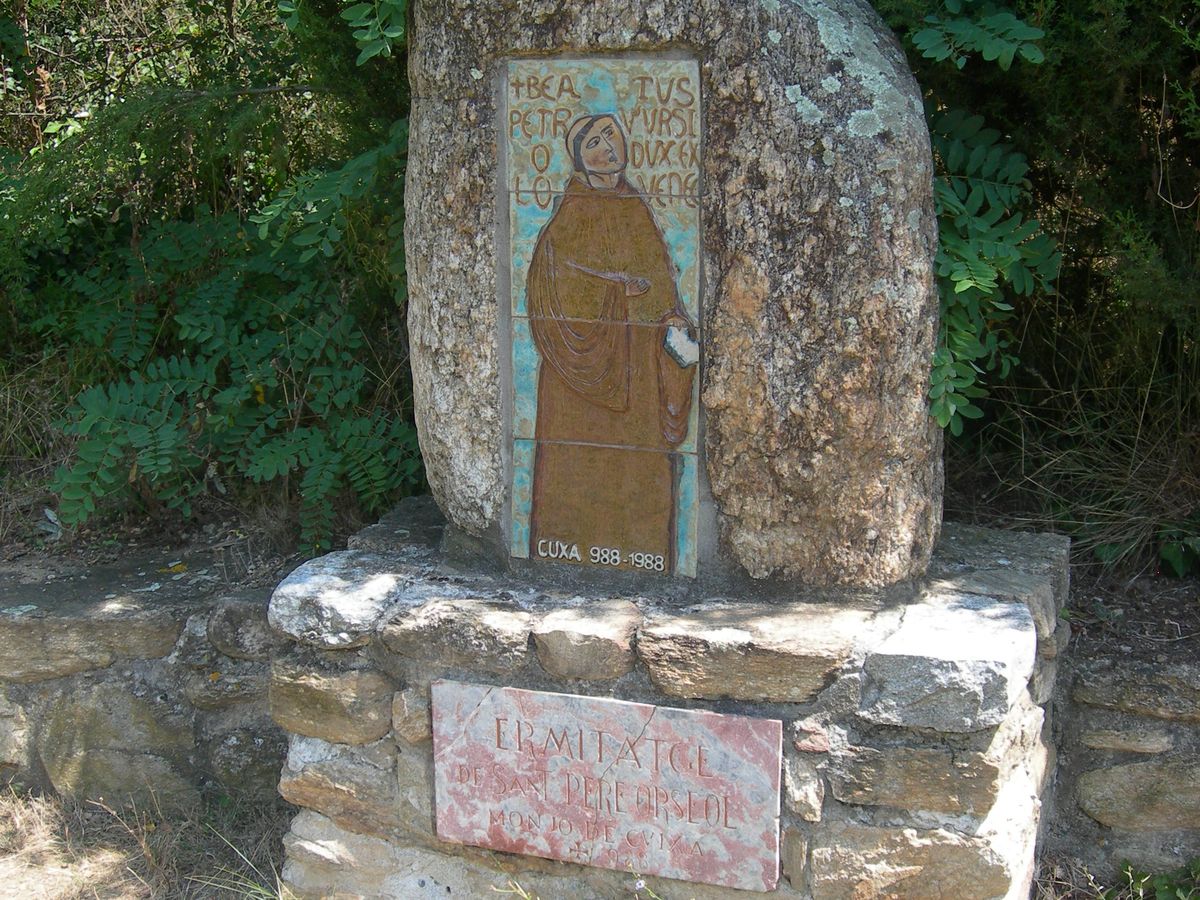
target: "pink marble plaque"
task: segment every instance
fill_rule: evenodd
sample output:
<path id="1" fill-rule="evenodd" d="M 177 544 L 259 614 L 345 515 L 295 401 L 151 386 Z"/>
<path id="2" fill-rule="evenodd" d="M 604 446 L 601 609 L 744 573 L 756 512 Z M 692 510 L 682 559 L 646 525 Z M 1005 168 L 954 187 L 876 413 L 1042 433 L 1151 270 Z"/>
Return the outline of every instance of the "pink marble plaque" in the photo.
<path id="1" fill-rule="evenodd" d="M 757 891 L 772 891 L 778 883 L 782 722 L 613 700 L 441 680 L 432 684 L 437 833 L 442 840 L 596 866 Z"/>

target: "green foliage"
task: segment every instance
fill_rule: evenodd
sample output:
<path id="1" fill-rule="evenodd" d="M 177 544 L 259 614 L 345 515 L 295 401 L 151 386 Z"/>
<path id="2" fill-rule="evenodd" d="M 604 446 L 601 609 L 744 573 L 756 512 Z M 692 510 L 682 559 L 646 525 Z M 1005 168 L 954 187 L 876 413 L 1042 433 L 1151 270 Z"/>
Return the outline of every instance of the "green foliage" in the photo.
<path id="1" fill-rule="evenodd" d="M 347 21 L 353 30 L 353 35 L 360 52 L 355 62 L 360 66 L 376 56 L 391 57 L 394 47 L 403 44 L 406 32 L 407 0 L 370 0 L 370 2 L 355 3 L 341 12 L 341 17 Z"/>
<path id="2" fill-rule="evenodd" d="M 347 488 L 368 511 L 377 512 L 395 490 L 415 487 L 420 471 L 412 425 L 367 405 L 368 370 L 357 359 L 366 339 L 333 282 L 289 247 L 279 251 L 245 233 L 235 217 L 228 215 L 195 222 L 164 224 L 148 232 L 138 254 L 115 248 L 70 282 L 90 302 L 69 304 L 68 339 L 108 348 L 130 375 L 83 391 L 70 411 L 67 431 L 79 438 L 73 463 L 59 472 L 54 486 L 61 494 L 59 516 L 68 525 L 87 519 L 104 497 L 137 492 L 189 515 L 196 496 L 236 475 L 258 482 L 295 480 L 301 502 L 302 541 L 314 549 L 328 547 L 335 497 Z"/>
<path id="3" fill-rule="evenodd" d="M 1089 0 L 1071 5 L 1014 0 L 1012 13 L 1043 36 L 1019 29 L 1002 35 L 1010 45 L 992 44 L 998 63 L 1011 56 L 1011 69 L 986 63 L 982 35 L 953 20 L 986 18 L 1001 9 L 980 3 L 943 3 L 934 14 L 921 0 L 876 0 L 879 10 L 916 50 L 909 56 L 919 81 L 935 104 L 934 145 L 945 176 L 970 157 L 964 148 L 953 162 L 937 114 L 968 109 L 1000 134 L 994 141 L 1024 155 L 1019 198 L 999 197 L 1009 214 L 1044 223 L 1063 254 L 1038 265 L 1048 247 L 1028 247 L 1036 255 L 1023 264 L 1035 277 L 1034 291 L 996 277 L 1004 310 L 982 297 L 980 321 L 996 334 L 998 355 L 959 359 L 989 378 L 989 395 L 967 397 L 983 414 L 979 423 L 950 444 L 962 463 L 972 455 L 995 488 L 982 502 L 1002 505 L 1022 523 L 1071 533 L 1076 550 L 1108 565 L 1176 574 L 1194 567 L 1194 541 L 1200 538 L 1200 346 L 1200 111 L 1195 95 L 1200 86 L 1200 4 L 1193 0 L 1164 0 L 1150 14 L 1138 0 Z M 971 376 L 946 365 L 953 355 L 940 356 L 934 383 L 956 377 L 965 391 Z M 987 287 L 987 273 L 965 263 L 958 271 Z M 943 312 L 956 306 L 942 277 Z M 1045 60 L 1025 54 L 1021 42 L 1034 42 Z M 959 235 L 942 215 L 942 237 Z M 1058 262 L 1053 293 L 1036 282 L 1049 281 Z M 956 319 L 970 322 L 973 310 L 957 310 Z M 939 204 L 948 192 L 944 180 L 938 184 Z M 1005 371 L 1004 356 L 1022 361 Z M 955 192 L 966 209 L 969 193 Z"/>
<path id="4" fill-rule="evenodd" d="M 939 245 L 936 263 L 940 304 L 940 327 L 929 392 L 931 416 L 954 435 L 962 434 L 964 419 L 981 419 L 984 413 L 976 401 L 988 396 L 983 381 L 989 372 L 1004 380 L 1018 360 L 1012 352 L 1008 327 L 1014 316 L 1014 297 L 1050 292 L 1061 261 L 1054 244 L 1028 212 L 1031 203 L 1028 160 L 995 129 L 986 127 L 983 117 L 946 102 L 936 89 L 929 90 L 927 115 L 938 172 L 935 182 L 935 202 L 939 228 Z M 939 63 L 949 60 L 960 71 L 974 54 L 1007 72 L 1018 55 L 1029 63 L 1041 63 L 1043 56 L 1036 43 L 1044 35 L 1004 6 L 981 0 L 945 0 L 939 10 L 922 18 L 923 27 L 911 34 L 911 43 L 924 59 Z"/>
<path id="5" fill-rule="evenodd" d="M 1007 377 L 1015 359 L 1005 330 L 1014 313 L 1008 297 L 1048 290 L 1061 262 L 1052 240 L 1042 232 L 1039 223 L 1016 210 L 1029 202 L 1026 158 L 1001 140 L 998 131 L 984 127 L 983 118 L 954 111 L 930 114 L 932 144 L 941 169 L 935 183 L 935 202 L 939 225 L 939 245 L 936 263 L 941 310 L 940 329 L 930 387 L 931 413 L 942 427 L 960 435 L 963 419 L 980 419 L 984 413 L 972 400 L 987 396 L 979 377 L 985 372 L 997 372 L 1000 378 Z"/>
<path id="6" fill-rule="evenodd" d="M 373 195 L 379 178 L 392 173 L 401 183 L 403 175 L 392 171 L 407 154 L 408 119 L 401 119 L 393 125 L 385 142 L 357 156 L 335 169 L 305 173 L 281 190 L 260 212 L 250 216 L 250 221 L 257 223 L 259 239 L 273 238 L 274 247 L 279 248 L 289 241 L 302 249 L 301 260 L 307 261 L 319 252 L 327 258 L 334 256 L 335 250 L 349 229 L 346 207 Z M 391 245 L 389 273 L 399 277 L 403 275 L 402 215 L 397 215 L 388 233 L 396 238 Z M 399 194 L 399 183 L 392 189 Z"/>
<path id="7" fill-rule="evenodd" d="M 1168 568 L 1169 573 L 1177 577 L 1200 574 L 1200 521 L 1194 521 L 1177 526 L 1169 526 L 1159 532 L 1159 558 Z"/>
<path id="8" fill-rule="evenodd" d="M 1101 900 L 1200 900 L 1200 858 L 1196 858 L 1181 868 L 1165 874 L 1155 875 L 1138 869 L 1127 862 L 1122 870 L 1122 885 L 1101 892 Z"/>
<path id="9" fill-rule="evenodd" d="M 14 359 L 30 358 L 50 348 L 64 359 L 61 405 L 76 452 L 55 477 L 60 519 L 70 525 L 131 501 L 192 515 L 213 495 L 247 499 L 267 492 L 298 512 L 302 542 L 312 551 L 330 546 L 336 509 L 352 505 L 371 512 L 422 482 L 404 365 L 402 203 L 407 101 L 402 54 L 404 4 L 387 0 L 349 16 L 322 0 L 252 0 L 234 5 L 205 0 L 157 0 L 152 9 L 131 0 L 109 0 L 97 11 L 48 0 L 30 11 L 30 46 L 52 92 L 21 78 L 10 60 L 10 30 L 0 29 L 8 93 L 0 93 L 0 111 L 14 111 L 12 141 L 26 153 L 0 161 L 0 295 L 12 325 L 0 338 Z M 373 70 L 370 79 L 356 76 L 355 54 Z"/>
<path id="10" fill-rule="evenodd" d="M 1034 64 L 1042 62 L 1045 57 L 1035 42 L 1045 36 L 1042 30 L 1029 25 L 1008 9 L 993 3 L 974 0 L 944 0 L 941 10 L 924 18 L 927 27 L 912 35 L 913 44 L 925 57 L 939 62 L 949 58 L 959 70 L 964 68 L 971 54 L 978 53 L 985 61 L 994 61 L 1006 72 L 1017 55 Z"/>

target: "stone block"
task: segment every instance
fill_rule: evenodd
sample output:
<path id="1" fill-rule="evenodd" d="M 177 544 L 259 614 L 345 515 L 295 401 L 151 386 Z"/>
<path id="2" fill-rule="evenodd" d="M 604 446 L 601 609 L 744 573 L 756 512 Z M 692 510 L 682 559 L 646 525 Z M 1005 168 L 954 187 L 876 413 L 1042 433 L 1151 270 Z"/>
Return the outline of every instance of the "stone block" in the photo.
<path id="1" fill-rule="evenodd" d="M 613 680 L 631 671 L 635 663 L 633 644 L 637 629 L 642 624 L 642 615 L 637 606 L 626 600 L 583 601 L 578 605 L 555 610 L 542 617 L 532 629 L 539 662 L 548 673 L 558 678 L 577 680 Z"/>
<path id="2" fill-rule="evenodd" d="M 1037 754 L 1043 722 L 1043 710 L 1026 700 L 1016 706 L 997 730 L 984 750 L 968 750 L 923 746 L 852 747 L 832 759 L 828 771 L 832 792 L 841 802 L 858 805 L 895 807 L 908 810 L 937 812 L 983 818 L 990 812 L 1005 781 L 1012 772 L 1028 765 Z"/>
<path id="3" fill-rule="evenodd" d="M 72 604 L 63 609 L 33 610 L 22 607 L 0 610 L 0 681 L 35 682 L 108 667 L 118 660 L 157 659 L 170 653 L 182 628 L 181 616 L 171 608 L 145 607 L 126 598 L 114 598 L 102 603 Z"/>
<path id="4" fill-rule="evenodd" d="M 1048 703 L 1052 698 L 1058 675 L 1058 662 L 1056 658 L 1039 658 L 1029 684 L 1029 690 L 1034 702 L 1040 705 Z"/>
<path id="5" fill-rule="evenodd" d="M 844 803 L 873 806 L 890 806 L 916 810 L 981 815 L 987 811 L 998 789 L 999 768 L 978 753 L 958 753 L 948 749 L 893 747 L 882 750 L 860 747 L 854 749 L 829 771 L 833 795 Z"/>
<path id="6" fill-rule="evenodd" d="M 411 819 L 404 815 L 396 773 L 395 747 L 389 741 L 360 748 L 330 743 L 313 738 L 292 737 L 290 742 L 287 761 L 279 782 L 279 793 L 288 802 L 322 813 L 342 827 L 357 834 L 389 838 L 411 826 Z"/>
<path id="7" fill-rule="evenodd" d="M 441 546 L 445 528 L 445 519 L 432 496 L 426 494 L 403 498 L 394 508 L 382 516 L 378 522 L 368 526 L 348 538 L 347 545 L 349 549 L 377 552 L 403 552 L 416 561 L 427 556 L 419 550 L 431 551 Z"/>
<path id="8" fill-rule="evenodd" d="M 198 709 L 207 710 L 224 709 L 238 704 L 265 703 L 268 694 L 269 674 L 265 664 L 253 663 L 238 663 L 226 659 L 227 665 L 205 671 L 188 671 L 181 678 L 184 694 L 190 703 Z"/>
<path id="9" fill-rule="evenodd" d="M 1079 779 L 1077 789 L 1080 808 L 1089 816 L 1102 824 L 1116 829 L 1150 831 L 1177 829 L 1200 829 L 1200 762 L 1193 757 L 1171 756 L 1148 761 L 1087 771 Z"/>
<path id="10" fill-rule="evenodd" d="M 269 695 L 271 716 L 285 731 L 342 744 L 367 744 L 384 737 L 391 729 L 392 697 L 396 687 L 389 678 L 374 670 L 356 670 L 334 673 L 295 668 L 288 663 L 278 662 L 273 666 Z"/>
<path id="11" fill-rule="evenodd" d="M 867 676 L 859 716 L 872 723 L 959 733 L 979 731 L 1000 724 L 1026 687 L 1033 670 L 1036 653 L 1036 633 L 1031 614 L 1026 606 L 974 595 L 930 592 L 919 603 L 908 607 L 898 629 L 867 654 L 863 669 Z"/>
<path id="12" fill-rule="evenodd" d="M 829 752 L 831 748 L 831 741 L 828 727 L 822 722 L 810 720 L 801 720 L 791 724 L 791 732 L 793 736 L 792 745 L 796 751 L 808 754 L 820 754 Z"/>
<path id="13" fill-rule="evenodd" d="M 1072 696 L 1077 703 L 1148 717 L 1194 724 L 1200 723 L 1200 665 L 1178 662 L 1165 666 L 1123 660 L 1108 668 L 1098 668 L 1080 670 Z"/>
<path id="14" fill-rule="evenodd" d="M 495 299 L 502 237 L 495 208 L 498 130 L 494 77 L 505 57 L 642 52 L 682 46 L 703 62 L 701 89 L 705 99 L 701 145 L 706 184 L 717 186 L 703 201 L 704 253 L 719 274 L 703 304 L 705 446 L 724 545 L 731 560 L 755 577 L 778 575 L 816 583 L 888 584 L 922 575 L 936 536 L 941 507 L 941 433 L 927 413 L 928 366 L 936 335 L 935 224 L 930 186 L 932 165 L 919 93 L 892 34 L 865 5 L 835 0 L 759 4 L 751 14 L 716 0 L 665 0 L 646 7 L 631 31 L 628 5 L 608 1 L 561 7 L 550 17 L 536 0 L 493 8 L 461 3 L 449 9 L 427 1 L 414 5 L 412 141 L 406 188 L 409 319 L 415 414 L 431 490 L 452 523 L 477 535 L 500 534 L 507 490 L 500 334 L 507 330 Z"/>
<path id="15" fill-rule="evenodd" d="M 432 737 L 432 724 L 428 694 L 423 690 L 410 688 L 393 694 L 392 717 L 393 729 L 397 738 L 414 745 L 430 741 Z"/>
<path id="16" fill-rule="evenodd" d="M 381 629 L 382 642 L 411 682 L 425 685 L 441 671 L 457 669 L 471 669 L 497 674 L 511 674 L 524 666 L 530 657 L 529 642 L 534 617 L 514 603 L 476 597 L 446 597 L 430 599 L 420 606 L 406 611 Z"/>
<path id="17" fill-rule="evenodd" d="M 251 661 L 265 661 L 286 649 L 287 641 L 271 629 L 267 619 L 268 596 L 259 591 L 246 591 L 241 594 L 225 597 L 218 601 L 209 615 L 206 625 L 207 638 L 219 652 L 233 659 Z"/>
<path id="18" fill-rule="evenodd" d="M 1080 736 L 1080 742 L 1085 746 L 1096 749 L 1127 753 L 1158 754 L 1171 750 L 1174 745 L 1174 739 L 1170 733 L 1160 729 L 1141 728 L 1137 729 L 1100 729 L 1084 731 Z"/>
<path id="19" fill-rule="evenodd" d="M 194 744 L 191 720 L 168 705 L 136 696 L 129 685 L 103 683 L 85 686 L 80 685 L 52 700 L 41 718 L 34 743 L 38 758 L 56 792 L 84 799 L 105 799 L 119 804 L 131 796 L 142 802 L 153 796 L 164 806 L 189 804 L 198 797 L 186 773 L 186 759 Z"/>
<path id="20" fill-rule="evenodd" d="M 807 884 L 808 854 L 808 837 L 798 829 L 789 827 L 784 830 L 781 841 L 781 869 L 783 875 L 794 890 L 803 891 Z"/>
<path id="21" fill-rule="evenodd" d="M 207 633 L 208 613 L 198 612 L 187 617 L 178 639 L 166 660 L 169 667 L 192 672 L 212 672 L 218 664 L 219 655 L 209 639 Z"/>
<path id="22" fill-rule="evenodd" d="M 1049 642 L 1039 642 L 1039 657 L 1046 658 L 1055 658 L 1066 650 L 1070 643 L 1072 632 L 1069 622 L 1060 622 L 1053 635 L 1053 640 Z"/>
<path id="23" fill-rule="evenodd" d="M 402 556 L 355 551 L 338 551 L 307 561 L 291 573 L 276 587 L 269 605 L 268 620 L 272 628 L 300 643 L 323 649 L 346 649 L 367 645 L 380 619 L 403 595 L 411 568 Z"/>
<path id="24" fill-rule="evenodd" d="M 831 824 L 815 835 L 812 842 L 809 881 L 813 900 L 890 900 L 894 898 L 953 898 L 957 900 L 988 900 L 1009 896 L 1012 872 L 987 841 L 941 828 L 929 830 L 875 827 L 851 824 Z"/>
<path id="25" fill-rule="evenodd" d="M 0 686 L 0 784 L 6 781 L 16 772 L 27 769 L 29 763 L 31 733 L 27 716 L 23 708 L 8 698 L 5 691 Z"/>
<path id="26" fill-rule="evenodd" d="M 825 790 L 824 780 L 811 759 L 789 755 L 785 758 L 783 774 L 784 792 L 783 797 L 787 808 L 807 822 L 817 822 L 821 821 Z"/>
<path id="27" fill-rule="evenodd" d="M 280 730 L 268 721 L 258 721 L 251 727 L 241 727 L 215 734 L 209 742 L 208 769 L 212 777 L 228 796 L 268 801 L 276 797 L 281 765 L 286 753 L 286 738 Z"/>
<path id="28" fill-rule="evenodd" d="M 709 602 L 681 614 L 652 616 L 638 633 L 637 650 L 655 686 L 667 696 L 685 698 L 730 699 L 770 702 L 808 702 L 815 698 L 849 659 L 872 618 L 870 610 L 841 606 L 802 603 L 780 604 Z"/>
<path id="29" fill-rule="evenodd" d="M 955 523 L 946 523 L 930 564 L 931 588 L 942 592 L 978 594 L 1009 602 L 1025 603 L 1029 608 L 1038 632 L 1039 650 L 1043 655 L 1054 656 L 1058 651 L 1056 632 L 1063 624 L 1058 617 L 1068 600 L 1070 539 L 1065 536 L 1043 533 L 1029 533 L 983 528 Z"/>
<path id="30" fill-rule="evenodd" d="M 288 889 L 299 898 L 376 898 L 380 900 L 444 900 L 448 897 L 490 897 L 510 886 L 510 867 L 504 860 L 485 856 L 463 857 L 412 846 L 400 846 L 385 840 L 345 830 L 326 816 L 307 810 L 296 816 L 284 841 L 287 857 L 281 877 Z M 576 878 L 528 872 L 519 875 L 520 885 L 533 897 L 591 900 L 612 896 Z"/>

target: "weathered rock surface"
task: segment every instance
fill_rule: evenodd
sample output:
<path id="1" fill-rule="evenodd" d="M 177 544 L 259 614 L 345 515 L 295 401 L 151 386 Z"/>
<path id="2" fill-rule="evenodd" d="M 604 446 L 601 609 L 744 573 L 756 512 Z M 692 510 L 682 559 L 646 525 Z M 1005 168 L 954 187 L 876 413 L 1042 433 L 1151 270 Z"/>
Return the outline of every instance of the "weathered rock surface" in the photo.
<path id="1" fill-rule="evenodd" d="M 1069 637 L 1069 628 L 1058 618 L 1068 599 L 1070 539 L 1061 535 L 1006 531 L 946 522 L 928 572 L 933 590 L 976 594 L 1028 605 L 1037 628 L 1040 656 L 1053 657 L 1060 651 L 1059 637 Z"/>
<path id="2" fill-rule="evenodd" d="M 940 432 L 927 413 L 926 393 L 937 311 L 932 264 L 935 247 L 931 157 L 920 95 L 894 37 L 866 5 L 849 2 L 767 2 L 745 9 L 714 0 L 668 0 L 645 7 L 632 28 L 627 5 L 609 1 L 552 7 L 530 0 L 493 8 L 462 0 L 426 0 L 415 5 L 410 68 L 414 99 L 406 191 L 410 342 L 418 430 L 430 486 L 450 521 L 475 534 L 499 534 L 505 495 L 498 311 L 497 130 L 494 79 L 505 56 L 544 53 L 596 53 L 684 48 L 699 57 L 705 106 L 703 144 L 703 255 L 712 274 L 712 294 L 703 298 L 705 449 L 726 552 L 752 576 L 784 575 L 815 583 L 889 584 L 923 573 L 937 534 L 941 499 Z"/>
<path id="3" fill-rule="evenodd" d="M 476 597 L 449 597 L 433 599 L 391 621 L 381 629 L 382 642 L 411 680 L 425 684 L 440 670 L 477 667 L 495 674 L 511 673 L 524 665 L 529 657 L 529 640 L 534 618 L 514 603 Z"/>
<path id="4" fill-rule="evenodd" d="M 420 744 L 432 740 L 432 722 L 428 694 L 421 689 L 410 688 L 393 694 L 392 717 L 393 729 L 397 737 L 410 744 Z"/>
<path id="5" fill-rule="evenodd" d="M 383 738 L 391 729 L 392 698 L 396 685 L 380 672 L 364 670 L 330 673 L 296 668 L 284 661 L 273 665 L 269 696 L 271 716 L 285 731 L 342 744 L 367 744 Z"/>
<path id="6" fill-rule="evenodd" d="M 821 820 L 825 791 L 824 781 L 816 766 L 810 759 L 788 755 L 784 762 L 783 796 L 787 808 L 804 820 L 810 822 L 817 822 Z"/>
<path id="7" fill-rule="evenodd" d="M 805 888 L 807 881 L 808 851 L 808 838 L 796 828 L 785 828 L 781 840 L 781 871 L 788 882 L 795 890 L 800 891 Z"/>
<path id="8" fill-rule="evenodd" d="M 360 749 L 310 738 L 292 737 L 286 764 L 279 783 L 279 793 L 288 802 L 322 813 L 342 827 L 358 834 L 389 837 L 404 828 L 406 821 L 402 812 L 395 767 L 394 746 L 386 749 L 374 744 Z"/>
<path id="9" fill-rule="evenodd" d="M 2 784 L 18 771 L 28 767 L 31 734 L 28 725 L 28 719 L 22 707 L 8 699 L 4 691 L 0 687 L 0 784 Z"/>
<path id="10" fill-rule="evenodd" d="M 211 748 L 208 753 L 210 773 L 217 783 L 228 795 L 239 798 L 257 798 L 265 801 L 276 797 L 280 770 L 280 762 L 286 754 L 286 740 L 282 732 L 269 721 L 260 721 L 249 727 L 242 727 L 218 733 L 209 743 Z"/>
<path id="11" fill-rule="evenodd" d="M 194 785 L 183 775 L 183 764 L 193 743 L 191 723 L 168 704 L 138 697 L 125 685 L 102 683 L 63 694 L 50 703 L 40 721 L 35 740 L 36 753 L 56 792 L 88 799 L 104 798 L 120 804 L 131 795 L 140 801 L 148 800 L 152 792 L 157 802 L 167 806 L 192 802 L 197 796 Z"/>
<path id="12" fill-rule="evenodd" d="M 509 887 L 509 876 L 501 866 L 489 867 L 467 858 L 449 856 L 417 847 L 401 847 L 381 839 L 347 831 L 325 816 L 306 810 L 297 815 L 284 841 L 288 857 L 282 875 L 285 885 L 300 898 L 334 898 L 367 897 L 383 900 L 444 900 L 448 897 L 489 897 Z M 520 875 L 520 884 L 531 896 L 573 898 L 592 900 L 610 896 L 575 879 L 527 873 Z"/>
<path id="13" fill-rule="evenodd" d="M 1171 757 L 1086 772 L 1079 778 L 1078 789 L 1079 803 L 1084 812 L 1103 825 L 1126 830 L 1200 829 L 1200 759 Z"/>
<path id="14" fill-rule="evenodd" d="M 210 614 L 207 623 L 207 638 L 220 653 L 237 660 L 264 661 L 270 658 L 272 654 L 281 652 L 287 645 L 287 641 L 272 631 L 267 619 L 268 596 L 260 592 L 248 591 L 238 595 L 225 597 L 218 602 Z"/>
<path id="15" fill-rule="evenodd" d="M 999 768 L 978 753 L 957 753 L 947 749 L 895 747 L 886 749 L 856 748 L 830 774 L 833 793 L 838 800 L 849 804 L 889 806 L 952 813 L 984 813 L 989 809 L 998 788 Z"/>
<path id="16" fill-rule="evenodd" d="M 265 702 L 267 698 L 269 679 L 266 664 L 258 663 L 238 663 L 227 660 L 228 665 L 199 672 L 189 672 L 182 678 L 184 694 L 193 706 L 202 710 L 217 710 L 240 704 Z"/>
<path id="17" fill-rule="evenodd" d="M 1079 737 L 1083 745 L 1094 749 L 1145 754 L 1158 754 L 1171 750 L 1174 745 L 1174 740 L 1170 733 L 1159 729 L 1138 729 L 1134 730 L 1100 729 L 1086 731 Z"/>
<path id="18" fill-rule="evenodd" d="M 416 547 L 431 551 L 441 545 L 445 526 L 445 518 L 431 495 L 418 495 L 402 499 L 397 506 L 382 516 L 378 522 L 365 528 L 348 538 L 347 545 L 349 549 L 387 553 L 401 550 L 416 560 L 424 559 L 426 554 L 414 552 Z"/>
<path id="19" fill-rule="evenodd" d="M 105 668 L 118 660 L 159 658 L 169 654 L 183 626 L 178 613 L 170 608 L 154 608 L 119 596 L 105 602 L 56 604 L 42 608 L 23 606 L 0 610 L 0 679 L 26 683 L 67 676 L 86 671 Z"/>
<path id="20" fill-rule="evenodd" d="M 813 842 L 809 875 L 813 900 L 883 900 L 887 898 L 952 898 L 956 900 L 986 900 L 1007 896 L 1010 884 L 1010 873 L 1004 862 L 986 841 L 943 829 L 928 830 L 882 828 L 848 824 L 826 828 Z"/>
<path id="21" fill-rule="evenodd" d="M 1200 723 L 1200 665 L 1176 663 L 1166 666 L 1149 665 L 1144 663 L 1122 662 L 1109 668 L 1080 672 L 1072 697 L 1076 702 L 1137 715 L 1189 723 Z"/>
<path id="22" fill-rule="evenodd" d="M 901 626 L 865 657 L 864 669 L 868 678 L 859 715 L 874 723 L 958 733 L 977 731 L 998 725 L 1026 686 L 1034 668 L 1037 638 L 1031 612 L 1023 605 L 975 595 L 931 592 L 919 603 L 906 608 Z"/>
<path id="23" fill-rule="evenodd" d="M 711 602 L 682 614 L 651 616 L 638 633 L 637 651 L 656 687 L 669 697 L 696 698 L 723 698 L 775 702 L 806 702 L 815 698 L 851 656 L 872 615 L 870 610 L 817 604 L 773 604 Z"/>
<path id="24" fill-rule="evenodd" d="M 633 670 L 635 659 L 633 644 L 638 627 L 642 622 L 642 614 L 634 604 L 625 600 L 608 600 L 597 602 L 585 602 L 578 606 L 554 610 L 541 618 L 532 629 L 539 662 L 548 673 L 559 678 L 585 680 L 613 680 Z"/>
<path id="25" fill-rule="evenodd" d="M 399 555 L 352 551 L 342 551 L 327 554 L 304 563 L 284 579 L 275 590 L 270 601 L 268 619 L 271 627 L 298 642 L 323 649 L 349 649 L 367 644 L 378 621 L 404 590 L 408 569 L 405 558 Z"/>
<path id="26" fill-rule="evenodd" d="M 917 811 L 931 811 L 982 818 L 991 812 L 1006 778 L 1015 770 L 1035 758 L 1043 722 L 1043 710 L 1028 702 L 1021 702 L 1010 712 L 985 749 L 973 750 L 920 746 L 851 747 L 831 760 L 828 773 L 833 794 L 839 801 L 858 805 L 894 807 Z"/>

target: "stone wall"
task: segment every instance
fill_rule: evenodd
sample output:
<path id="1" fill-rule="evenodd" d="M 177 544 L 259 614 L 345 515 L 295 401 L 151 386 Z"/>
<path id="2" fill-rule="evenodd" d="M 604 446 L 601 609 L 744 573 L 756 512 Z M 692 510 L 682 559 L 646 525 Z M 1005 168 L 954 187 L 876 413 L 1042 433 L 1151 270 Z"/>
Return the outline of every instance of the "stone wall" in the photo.
<path id="1" fill-rule="evenodd" d="M 172 570 L 168 556 L 149 555 L 44 583 L 23 584 L 14 573 L 6 572 L 4 607 L 0 609 L 0 780 L 119 805 L 129 799 L 167 807 L 194 802 L 206 789 L 240 797 L 270 797 L 274 792 L 284 750 L 283 734 L 267 715 L 268 656 L 281 644 L 266 626 L 267 591 L 221 592 L 218 579 L 194 564 L 190 572 Z"/>
<path id="2" fill-rule="evenodd" d="M 1103 657 L 1071 660 L 1063 675 L 1055 703 L 1061 721 L 1059 774 L 1044 841 L 1048 853 L 1078 858 L 1100 879 L 1114 879 L 1125 861 L 1158 873 L 1176 868 L 1200 855 L 1200 667 L 1195 662 Z"/>
<path id="3" fill-rule="evenodd" d="M 789 593 L 737 602 L 737 594 L 704 597 L 640 592 L 510 582 L 502 573 L 467 572 L 450 564 L 440 551 L 436 510 L 408 503 L 351 542 L 351 549 L 308 562 L 282 583 L 271 600 L 270 622 L 294 642 L 272 665 L 270 711 L 289 736 L 289 752 L 279 787 L 284 797 L 301 808 L 288 835 L 284 880 L 303 897 L 345 894 L 379 897 L 483 896 L 512 879 L 540 897 L 612 897 L 630 889 L 633 875 L 441 843 L 436 839 L 428 685 L 440 677 L 782 719 L 784 731 L 781 897 L 1027 897 L 1043 793 L 1054 759 L 1043 737 L 1057 657 L 1068 631 L 1055 626 L 1067 589 L 1067 541 L 947 525 L 927 582 L 906 592 L 842 594 L 835 598 Z M 650 877 L 650 885 L 665 898 L 742 896 L 740 891 Z"/>

